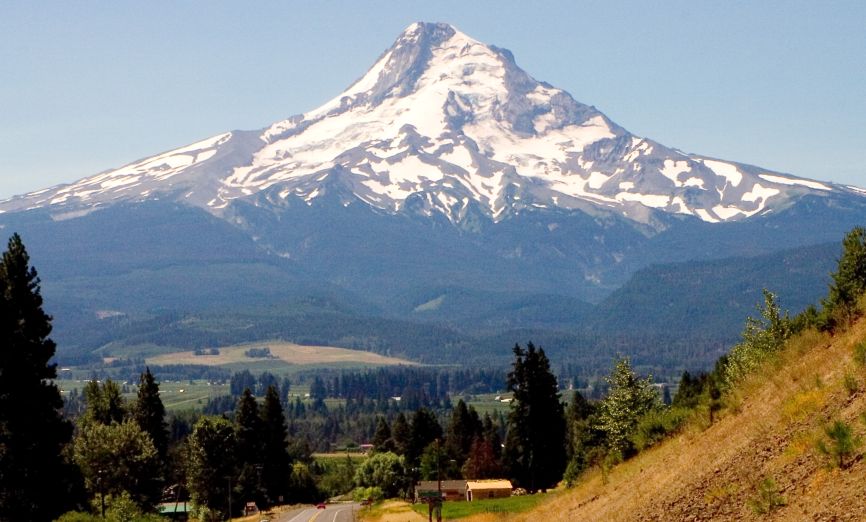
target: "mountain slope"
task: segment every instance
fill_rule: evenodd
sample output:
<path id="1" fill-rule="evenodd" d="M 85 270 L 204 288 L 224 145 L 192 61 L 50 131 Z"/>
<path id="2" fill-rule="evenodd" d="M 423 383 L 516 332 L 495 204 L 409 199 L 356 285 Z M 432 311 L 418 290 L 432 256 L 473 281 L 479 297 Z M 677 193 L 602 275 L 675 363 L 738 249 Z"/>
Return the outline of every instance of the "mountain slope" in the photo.
<path id="1" fill-rule="evenodd" d="M 630 220 L 663 228 L 654 211 L 695 217 L 706 222 L 731 221 L 782 209 L 804 195 L 861 194 L 859 189 L 802 179 L 751 166 L 684 153 L 627 132 L 596 109 L 576 101 L 566 92 L 534 79 L 518 67 L 511 52 L 478 42 L 447 24 L 415 23 L 408 27 L 362 78 L 322 107 L 275 123 L 263 130 L 225 133 L 63 186 L 35 192 L 0 203 L 0 210 L 9 212 L 44 207 L 66 217 L 109 203 L 166 198 L 206 209 L 216 215 L 231 216 L 231 205 L 240 200 L 268 206 L 293 198 L 308 203 L 336 190 L 344 204 L 359 202 L 390 213 L 405 212 L 427 216 L 442 215 L 455 224 L 465 221 L 474 208 L 496 222 L 530 209 L 559 209 L 622 214 Z"/>
<path id="2" fill-rule="evenodd" d="M 866 460 L 859 458 L 847 469 L 829 469 L 825 458 L 815 448 L 816 441 L 824 436 L 824 426 L 833 421 L 843 419 L 861 436 L 866 430 L 861 417 L 866 408 L 866 372 L 852 360 L 853 346 L 866 340 L 866 321 L 862 320 L 846 333 L 832 337 L 811 331 L 794 339 L 778 364 L 772 364 L 746 383 L 731 412 L 705 430 L 695 429 L 673 438 L 617 467 L 610 473 L 606 485 L 598 474 L 592 473 L 572 490 L 566 490 L 536 510 L 507 520 L 536 520 L 545 519 L 601 521 L 786 520 L 862 520 L 866 517 L 862 486 L 866 477 Z M 758 497 L 758 486 L 766 478 L 772 479 L 787 504 L 766 515 L 757 515 L 748 502 Z M 845 378 L 856 380 L 858 390 L 850 394 Z"/>

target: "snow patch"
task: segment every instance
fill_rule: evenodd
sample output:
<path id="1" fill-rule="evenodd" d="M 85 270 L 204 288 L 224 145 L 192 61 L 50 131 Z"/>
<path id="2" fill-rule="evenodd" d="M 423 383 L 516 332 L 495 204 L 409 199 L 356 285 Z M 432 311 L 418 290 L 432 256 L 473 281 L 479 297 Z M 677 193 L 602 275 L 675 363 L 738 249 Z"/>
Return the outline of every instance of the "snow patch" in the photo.
<path id="1" fill-rule="evenodd" d="M 799 185 L 818 190 L 831 191 L 831 187 L 815 181 L 800 179 L 794 179 L 775 175 L 765 174 L 760 174 L 759 177 L 767 181 L 774 183 L 786 185 Z"/>

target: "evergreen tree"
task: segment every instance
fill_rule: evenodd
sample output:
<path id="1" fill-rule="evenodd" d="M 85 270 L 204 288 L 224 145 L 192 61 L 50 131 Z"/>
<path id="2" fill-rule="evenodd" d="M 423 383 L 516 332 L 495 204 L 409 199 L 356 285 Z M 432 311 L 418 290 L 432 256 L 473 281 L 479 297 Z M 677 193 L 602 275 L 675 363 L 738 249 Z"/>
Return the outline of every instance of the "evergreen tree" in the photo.
<path id="1" fill-rule="evenodd" d="M 291 462 L 287 451 L 288 445 L 286 423 L 285 417 L 276 387 L 272 385 L 267 388 L 261 413 L 262 419 L 262 432 L 261 436 L 262 444 L 262 466 L 261 477 L 267 505 L 271 505 L 287 494 L 288 476 L 291 471 Z"/>
<path id="2" fill-rule="evenodd" d="M 543 349 L 536 349 L 532 343 L 528 343 L 526 351 L 516 344 L 514 350 L 515 360 L 507 381 L 509 391 L 514 392 L 506 440 L 505 457 L 515 483 L 531 492 L 548 489 L 560 481 L 565 465 L 565 451 L 564 447 L 565 425 L 562 405 L 555 376 L 551 373 L 549 361 Z"/>
<path id="3" fill-rule="evenodd" d="M 161 460 L 165 460 L 168 448 L 168 439 L 167 424 L 165 420 L 165 409 L 159 394 L 159 387 L 148 367 L 140 377 L 137 399 L 134 410 L 134 418 L 143 431 L 150 436 Z"/>
<path id="4" fill-rule="evenodd" d="M 10 239 L 0 262 L 0 520 L 51 520 L 72 506 L 70 483 L 72 473 L 60 454 L 72 436 L 72 425 L 61 416 L 63 404 L 58 388 L 53 381 L 56 377 L 56 364 L 49 364 L 57 348 L 50 338 L 52 318 L 43 311 L 39 280 L 36 270 L 29 266 L 29 257 L 19 235 L 15 234 Z"/>
<path id="5" fill-rule="evenodd" d="M 259 414 L 257 403 L 251 392 L 247 387 L 239 400 L 236 410 L 235 425 L 237 441 L 236 454 L 240 473 L 237 482 L 237 488 L 243 498 L 253 498 L 258 502 L 263 502 L 265 498 L 260 483 L 260 474 L 263 465 L 262 458 L 262 420 Z"/>
<path id="6" fill-rule="evenodd" d="M 856 306 L 859 299 L 866 291 L 866 230 L 862 227 L 855 227 L 844 238 L 842 255 L 839 260 L 836 272 L 831 274 L 832 280 L 828 295 L 822 302 L 824 307 L 823 314 L 824 328 L 833 329 L 840 321 L 844 327 L 852 321 L 856 313 Z"/>
<path id="7" fill-rule="evenodd" d="M 414 467 L 418 466 L 420 457 L 426 447 L 438 439 L 442 439 L 442 429 L 432 411 L 427 408 L 419 408 L 413 415 L 410 430 L 410 435 L 407 449 L 405 457 L 408 466 Z"/>
<path id="8" fill-rule="evenodd" d="M 405 456 L 408 452 L 410 437 L 411 439 L 411 429 L 407 420 L 403 412 L 400 412 L 393 422 L 391 430 L 393 442 L 395 449 L 395 453 Z"/>
<path id="9" fill-rule="evenodd" d="M 453 409 L 447 429 L 447 436 L 445 446 L 446 451 L 450 459 L 457 461 L 458 465 L 462 466 L 469 454 L 473 442 L 481 433 L 482 427 L 476 411 L 472 408 L 467 407 L 466 403 L 461 399 Z"/>
<path id="10" fill-rule="evenodd" d="M 372 442 L 374 451 L 381 452 L 393 451 L 394 447 L 394 443 L 391 437 L 391 431 L 387 421 L 385 418 L 380 416 L 377 420 L 376 428 Z"/>

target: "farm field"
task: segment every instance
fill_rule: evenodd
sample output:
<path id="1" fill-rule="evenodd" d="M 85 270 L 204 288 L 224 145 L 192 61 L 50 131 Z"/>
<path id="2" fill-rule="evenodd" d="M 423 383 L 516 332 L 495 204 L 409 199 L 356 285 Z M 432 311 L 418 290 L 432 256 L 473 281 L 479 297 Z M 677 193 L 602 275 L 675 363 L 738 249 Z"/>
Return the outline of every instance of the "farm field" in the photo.
<path id="1" fill-rule="evenodd" d="M 384 356 L 370 352 L 323 346 L 306 346 L 283 342 L 266 342 L 262 343 L 252 343 L 220 348 L 217 355 L 197 355 L 191 351 L 182 351 L 145 357 L 148 365 L 170 365 L 189 364 L 213 366 L 221 366 L 234 369 L 256 369 L 272 371 L 286 366 L 307 366 L 324 365 L 330 367 L 348 365 L 375 366 L 404 365 L 417 364 L 407 360 Z M 270 357 L 249 357 L 245 351 L 269 349 Z"/>

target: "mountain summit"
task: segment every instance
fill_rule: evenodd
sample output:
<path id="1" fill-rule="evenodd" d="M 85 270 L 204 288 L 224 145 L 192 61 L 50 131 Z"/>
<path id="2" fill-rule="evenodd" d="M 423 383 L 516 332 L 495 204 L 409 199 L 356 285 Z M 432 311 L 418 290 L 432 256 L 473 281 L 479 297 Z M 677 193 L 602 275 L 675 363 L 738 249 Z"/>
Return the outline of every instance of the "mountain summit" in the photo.
<path id="1" fill-rule="evenodd" d="M 418 23 L 411 24 L 361 79 L 318 109 L 278 122 L 261 131 L 232 131 L 66 185 L 21 196 L 0 203 L 0 210 L 8 211 L 50 206 L 95 208 L 116 201 L 171 197 L 220 215 L 234 200 L 263 198 L 273 204 L 294 196 L 308 202 L 335 190 L 347 205 L 355 199 L 387 212 L 441 213 L 454 223 L 464 218 L 472 205 L 496 222 L 527 208 L 580 210 L 592 213 L 607 209 L 639 222 L 650 222 L 653 210 L 693 216 L 707 222 L 737 220 L 776 209 L 803 195 L 860 190 L 785 175 L 742 164 L 683 153 L 625 131 L 593 107 L 578 103 L 567 92 L 536 80 L 520 69 L 509 51 L 480 43 L 448 24 Z"/>

